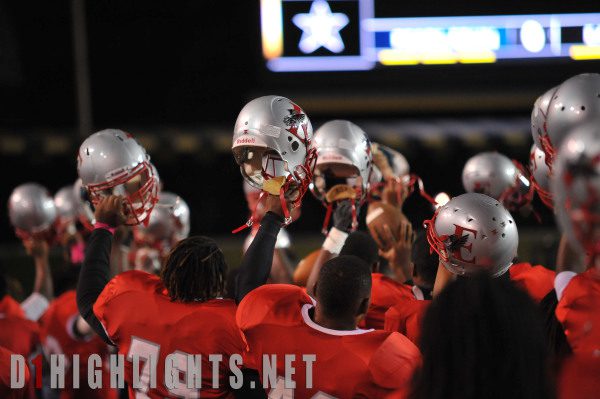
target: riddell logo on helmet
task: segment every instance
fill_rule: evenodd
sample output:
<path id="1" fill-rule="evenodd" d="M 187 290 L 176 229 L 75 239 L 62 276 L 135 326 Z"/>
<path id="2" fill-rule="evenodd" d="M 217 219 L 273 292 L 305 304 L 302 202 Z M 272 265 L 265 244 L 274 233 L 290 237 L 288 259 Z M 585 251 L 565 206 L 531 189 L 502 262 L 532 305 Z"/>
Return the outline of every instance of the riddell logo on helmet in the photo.
<path id="1" fill-rule="evenodd" d="M 241 137 L 243 138 L 239 138 L 235 141 L 235 145 L 246 144 L 254 144 L 256 141 L 257 140 L 253 137 Z"/>

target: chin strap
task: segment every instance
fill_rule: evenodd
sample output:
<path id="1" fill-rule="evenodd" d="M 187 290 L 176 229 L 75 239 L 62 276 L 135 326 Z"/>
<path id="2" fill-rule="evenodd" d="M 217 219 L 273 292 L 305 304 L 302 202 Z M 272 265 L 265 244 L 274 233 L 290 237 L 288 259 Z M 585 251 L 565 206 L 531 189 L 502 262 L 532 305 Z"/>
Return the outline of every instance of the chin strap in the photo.
<path id="1" fill-rule="evenodd" d="M 321 233 L 327 236 L 329 229 L 328 229 L 331 218 L 333 210 L 334 203 L 330 203 L 326 205 L 326 213 Z M 352 212 L 352 216 L 351 231 L 355 231 L 358 227 L 358 219 L 357 221 L 358 214 L 356 205 L 355 201 L 352 201 L 351 212 Z"/>
<path id="2" fill-rule="evenodd" d="M 425 190 L 423 181 L 422 180 L 418 175 L 414 174 L 410 174 L 410 179 L 408 184 L 409 188 L 409 193 L 412 193 L 414 190 L 414 186 L 417 185 L 419 192 L 420 195 L 433 205 L 436 207 L 437 203 L 434 198 L 429 195 Z M 397 194 L 400 195 L 402 194 Z"/>
<path id="3" fill-rule="evenodd" d="M 249 219 L 247 220 L 245 224 L 237 228 L 232 231 L 233 234 L 236 234 L 248 228 L 252 227 L 253 224 L 257 221 L 256 212 L 257 209 L 260 204 L 266 196 L 268 193 L 264 191 L 260 191 L 259 197 Z"/>
<path id="4" fill-rule="evenodd" d="M 542 148 L 545 153 L 546 157 L 545 158 L 545 163 L 552 172 L 552 164 L 556 154 L 555 148 L 554 147 L 548 134 L 546 134 L 540 137 L 540 141 Z M 546 125 L 544 122 L 544 130 L 546 130 Z"/>

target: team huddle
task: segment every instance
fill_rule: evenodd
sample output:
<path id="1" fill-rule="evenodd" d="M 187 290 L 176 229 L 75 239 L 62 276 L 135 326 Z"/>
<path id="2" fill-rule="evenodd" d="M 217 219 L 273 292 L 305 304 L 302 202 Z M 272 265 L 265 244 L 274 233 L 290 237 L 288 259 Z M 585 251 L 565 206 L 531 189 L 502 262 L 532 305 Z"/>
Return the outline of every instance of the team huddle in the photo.
<path id="1" fill-rule="evenodd" d="M 365 131 L 348 120 L 330 120 L 314 131 L 308 116 L 296 103 L 278 95 L 255 98 L 243 107 L 234 125 L 232 151 L 241 172 L 250 216 L 235 232 L 248 233 L 240 266 L 230 269 L 218 244 L 207 236 L 190 236 L 190 209 L 182 197 L 162 189 L 161 179 L 146 150 L 128 133 L 110 128 L 90 135 L 81 145 L 77 157 L 78 182 L 59 190 L 53 198 L 42 185 L 27 182 L 13 189 L 8 208 L 11 223 L 35 265 L 34 292 L 21 303 L 12 298 L 7 277 L 0 275 L 0 397 L 5 398 L 420 398 L 596 398 L 600 388 L 600 74 L 580 74 L 547 91 L 536 100 L 531 116 L 532 145 L 527 167 L 497 152 L 478 153 L 464 165 L 462 177 L 465 193 L 454 197 L 430 196 L 402 154 L 387 146 L 372 142 Z M 533 265 L 518 256 L 519 230 L 514 217 L 536 217 L 532 202 L 535 194 L 553 211 L 562 236 L 554 265 Z M 301 217 L 301 205 L 308 191 L 325 206 L 322 246 L 295 263 L 292 256 L 293 242 L 285 227 Z M 403 203 L 413 192 L 430 204 L 431 217 L 414 227 L 403 212 Z M 60 247 L 66 265 L 51 277 L 48 253 L 51 246 Z"/>

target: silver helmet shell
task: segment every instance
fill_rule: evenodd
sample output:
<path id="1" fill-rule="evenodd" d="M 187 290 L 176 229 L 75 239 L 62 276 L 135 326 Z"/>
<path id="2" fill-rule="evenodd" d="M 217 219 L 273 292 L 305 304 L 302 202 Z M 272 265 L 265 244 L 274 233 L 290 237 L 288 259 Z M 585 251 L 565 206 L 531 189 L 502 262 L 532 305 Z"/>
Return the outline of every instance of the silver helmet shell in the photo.
<path id="1" fill-rule="evenodd" d="M 472 157 L 467 161 L 463 169 L 462 176 L 462 181 L 466 192 L 473 193 L 479 193 L 487 195 L 502 202 L 505 206 L 511 210 L 515 210 L 528 204 L 531 200 L 533 186 L 532 186 L 528 175 L 520 166 L 504 155 L 494 152 L 483 152 Z"/>
<path id="2" fill-rule="evenodd" d="M 571 245 L 581 253 L 585 252 L 591 256 L 600 256 L 600 201 L 600 127 L 596 124 L 589 124 L 577 128 L 563 140 L 553 166 L 553 178 L 551 182 L 551 188 L 554 199 L 556 219 L 562 231 L 567 237 Z"/>
<path id="3" fill-rule="evenodd" d="M 131 135 L 120 130 L 112 129 L 106 129 L 91 135 L 80 146 L 78 157 L 78 173 L 83 185 L 88 191 L 91 201 L 95 205 L 104 197 L 111 195 L 120 195 L 124 197 L 127 210 L 127 225 L 135 225 L 146 222 L 157 200 L 158 190 L 158 181 L 144 149 Z"/>
<path id="4" fill-rule="evenodd" d="M 379 144 L 378 145 L 379 150 L 383 152 L 386 156 L 394 174 L 394 176 L 402 178 L 404 176 L 409 175 L 410 171 L 410 167 L 405 157 L 399 152 L 389 147 Z"/>
<path id="5" fill-rule="evenodd" d="M 305 112 L 296 104 L 284 97 L 271 95 L 257 98 L 246 104 L 240 112 L 236 121 L 233 134 L 232 150 L 236 161 L 239 166 L 243 177 L 251 185 L 262 190 L 264 181 L 276 177 L 285 177 L 287 181 L 298 189 L 300 195 L 294 196 L 294 203 L 298 204 L 306 190 L 312 176 L 316 152 L 313 147 L 313 131 L 311 123 Z"/>
<path id="6" fill-rule="evenodd" d="M 546 121 L 550 104 L 553 97 L 559 86 L 556 86 L 547 91 L 536 100 L 533 107 L 531 115 L 531 132 L 535 144 L 538 148 L 542 148 L 542 140 L 547 135 L 546 128 Z"/>
<path id="7" fill-rule="evenodd" d="M 533 144 L 530 151 L 530 157 L 529 168 L 531 175 L 531 180 L 536 192 L 544 204 L 550 208 L 553 208 L 552 197 L 550 190 L 550 170 L 545 161 L 545 153 L 540 148 Z"/>
<path id="8" fill-rule="evenodd" d="M 80 178 L 78 178 L 74 184 L 72 188 L 74 196 L 77 198 L 79 205 L 79 214 L 78 216 L 79 220 L 88 231 L 92 230 L 96 222 L 93 208 L 91 203 L 89 199 L 89 195 L 87 191 L 83 186 Z"/>
<path id="9" fill-rule="evenodd" d="M 313 181 L 311 189 L 316 198 L 324 201 L 326 194 L 335 184 L 331 184 L 332 181 L 338 182 L 342 181 L 357 192 L 356 202 L 363 203 L 369 188 L 372 168 L 372 159 L 371 144 L 367 135 L 362 129 L 350 121 L 342 120 L 334 120 L 326 123 L 319 128 L 315 134 L 315 144 L 317 151 L 317 159 Z"/>
<path id="10" fill-rule="evenodd" d="M 45 187 L 36 183 L 26 183 L 18 186 L 13 190 L 9 198 L 8 205 L 9 218 L 11 223 L 20 237 L 44 233 L 50 230 L 55 222 L 57 217 L 57 210 L 53 198 Z"/>
<path id="11" fill-rule="evenodd" d="M 159 196 L 159 200 L 150 216 L 147 226 L 138 226 L 135 231 L 137 240 L 146 244 L 150 244 L 154 247 L 159 247 L 164 250 L 168 251 L 179 241 L 188 237 L 190 230 L 190 211 L 186 202 L 179 196 L 170 192 L 162 191 Z"/>
<path id="12" fill-rule="evenodd" d="M 54 195 L 54 202 L 56 207 L 57 213 L 57 217 L 65 221 L 74 221 L 78 218 L 80 210 L 80 199 L 76 195 L 72 185 L 61 187 L 61 189 Z"/>
<path id="13" fill-rule="evenodd" d="M 440 261 L 451 272 L 458 275 L 468 275 L 481 271 L 485 271 L 496 277 L 505 273 L 512 264 L 513 260 L 517 254 L 518 242 L 518 233 L 516 224 L 507 209 L 498 201 L 486 195 L 477 193 L 467 193 L 456 197 L 437 209 L 432 219 L 425 222 L 429 242 L 432 247 L 440 256 Z"/>
<path id="14" fill-rule="evenodd" d="M 584 73 L 573 77 L 563 82 L 557 90 L 552 99 L 549 108 L 546 123 L 548 140 L 543 141 L 541 149 L 546 153 L 547 161 L 552 168 L 554 154 L 561 145 L 564 138 L 575 128 L 582 125 L 600 120 L 600 74 L 594 73 Z"/>

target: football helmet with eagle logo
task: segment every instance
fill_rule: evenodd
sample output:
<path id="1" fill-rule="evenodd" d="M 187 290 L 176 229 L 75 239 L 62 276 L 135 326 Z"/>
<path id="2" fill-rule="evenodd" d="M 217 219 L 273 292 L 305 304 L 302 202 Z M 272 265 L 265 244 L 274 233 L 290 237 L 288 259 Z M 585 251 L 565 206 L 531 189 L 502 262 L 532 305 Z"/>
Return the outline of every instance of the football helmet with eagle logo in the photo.
<path id="1" fill-rule="evenodd" d="M 466 193 L 453 198 L 444 205 L 437 209 L 432 219 L 425 221 L 427 236 L 431 248 L 437 252 L 443 265 L 451 272 L 458 275 L 468 275 L 484 270 L 494 277 L 500 276 L 508 270 L 517 254 L 518 242 L 518 233 L 516 223 L 508 211 L 504 208 L 500 202 L 486 195 L 477 193 Z"/>
<path id="2" fill-rule="evenodd" d="M 313 145 L 313 131 L 311 123 L 305 112 L 296 104 L 285 97 L 270 95 L 257 98 L 246 104 L 240 112 L 236 121 L 233 134 L 232 152 L 244 178 L 250 185 L 261 190 L 261 198 L 267 193 L 266 188 L 273 195 L 275 189 L 282 200 L 282 206 L 287 224 L 292 222 L 287 203 L 291 203 L 292 208 L 298 208 L 311 180 L 316 160 L 316 151 Z M 245 227 L 249 227 L 255 222 L 252 215 Z M 279 182 L 272 187 L 269 180 Z"/>

